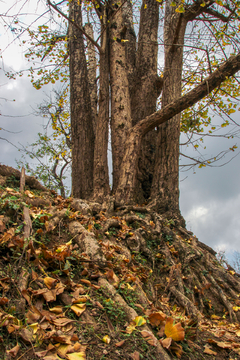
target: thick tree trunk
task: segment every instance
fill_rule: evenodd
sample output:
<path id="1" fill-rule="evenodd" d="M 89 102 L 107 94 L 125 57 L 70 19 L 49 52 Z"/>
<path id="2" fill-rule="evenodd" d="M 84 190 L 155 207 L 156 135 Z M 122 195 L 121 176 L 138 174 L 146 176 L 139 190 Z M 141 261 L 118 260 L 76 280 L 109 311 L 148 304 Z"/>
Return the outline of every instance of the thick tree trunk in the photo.
<path id="1" fill-rule="evenodd" d="M 110 26 L 110 73 L 111 95 L 111 138 L 112 148 L 113 170 L 113 194 L 117 187 L 120 174 L 120 168 L 125 149 L 125 143 L 128 131 L 131 127 L 131 114 L 130 101 L 129 86 L 126 66 L 125 41 L 126 29 L 123 25 L 122 8 L 121 4 L 115 4 L 116 8 L 112 15 L 112 18 Z"/>
<path id="2" fill-rule="evenodd" d="M 142 119 L 156 111 L 156 102 L 160 92 L 161 83 L 161 79 L 158 78 L 157 70 L 158 48 L 158 33 L 159 11 L 159 3 L 155 0 L 148 0 L 143 2 L 141 12 L 138 46 L 136 60 L 136 64 L 134 74 L 133 87 L 131 93 L 131 105 L 133 126 Z M 138 172 L 135 192 L 137 201 L 140 202 L 149 198 L 153 176 L 156 145 L 156 131 L 154 130 L 146 135 L 142 143 L 141 152 L 138 167 Z"/>
<path id="3" fill-rule="evenodd" d="M 158 211 L 163 212 L 169 211 L 175 214 L 179 212 L 179 151 L 180 121 L 181 115 L 180 113 L 159 127 L 158 132 L 156 158 L 153 181 L 151 192 L 151 199 L 155 201 L 157 199 L 159 204 Z M 174 7 L 170 5 L 171 1 L 167 0 L 165 7 L 164 38 L 165 57 L 164 78 L 162 98 L 162 106 L 163 108 L 173 101 L 181 96 L 181 90 L 183 58 L 183 48 L 186 25 L 183 15 L 176 12 Z"/>
<path id="4" fill-rule="evenodd" d="M 99 94 L 99 109 L 97 122 L 95 143 L 94 162 L 94 199 L 101 202 L 105 196 L 110 193 L 107 155 L 108 149 L 109 109 L 109 52 L 108 35 L 109 31 L 105 27 L 107 23 L 106 12 L 103 17 L 102 26 L 102 51 L 100 55 L 100 76 L 99 87 L 100 85 Z"/>
<path id="5" fill-rule="evenodd" d="M 125 147 L 126 150 L 122 162 L 118 187 L 115 197 L 117 202 L 122 202 L 129 203 L 133 200 L 134 202 L 134 197 L 133 197 L 136 179 L 136 170 L 141 147 L 141 143 L 143 136 L 156 127 L 164 123 L 173 117 L 202 99 L 221 84 L 228 77 L 233 75 L 240 70 L 240 52 L 236 56 L 231 57 L 200 84 L 183 96 L 180 97 L 166 106 L 162 109 L 147 117 L 136 124 L 129 132 Z"/>
<path id="6" fill-rule="evenodd" d="M 94 137 L 92 119 L 91 101 L 90 97 L 88 79 L 86 59 L 84 49 L 83 34 L 71 23 L 69 23 L 70 77 L 70 92 L 71 114 L 72 148 L 72 192 L 74 197 L 86 199 L 91 197 L 93 189 L 93 169 L 94 147 Z M 82 21 L 81 6 L 74 2 L 69 2 L 69 18 L 81 27 L 82 25 Z"/>

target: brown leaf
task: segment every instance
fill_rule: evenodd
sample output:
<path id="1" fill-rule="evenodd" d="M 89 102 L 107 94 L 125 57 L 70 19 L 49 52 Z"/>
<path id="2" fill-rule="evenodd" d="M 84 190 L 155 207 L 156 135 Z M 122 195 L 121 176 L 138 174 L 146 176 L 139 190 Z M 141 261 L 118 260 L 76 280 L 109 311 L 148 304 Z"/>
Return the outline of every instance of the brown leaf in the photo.
<path id="1" fill-rule="evenodd" d="M 84 279 L 80 279 L 80 283 L 81 282 L 89 286 L 91 286 L 91 282 L 88 280 Z"/>
<path id="2" fill-rule="evenodd" d="M 114 284 L 119 282 L 119 279 L 116 275 L 112 269 L 110 269 L 106 274 L 106 276 L 108 280 L 111 284 Z"/>
<path id="3" fill-rule="evenodd" d="M 144 330 L 142 331 L 141 332 L 142 335 L 148 343 L 153 346 L 157 346 L 157 340 L 153 334 L 154 333 L 149 332 L 151 331 Z"/>
<path id="4" fill-rule="evenodd" d="M 1 297 L 0 300 L 0 304 L 1 306 L 7 304 L 9 302 L 8 298 L 4 297 Z"/>
<path id="5" fill-rule="evenodd" d="M 21 347 L 17 344 L 16 346 L 9 350 L 6 350 L 7 355 L 10 355 L 12 357 L 16 357 L 17 354 L 20 348 Z"/>
<path id="6" fill-rule="evenodd" d="M 164 321 L 166 319 L 166 315 L 163 312 L 159 311 L 160 312 L 156 312 L 152 313 L 148 316 L 150 323 L 153 327 L 156 327 L 160 325 L 162 321 Z"/>
<path id="7" fill-rule="evenodd" d="M 26 317 L 28 324 L 32 324 L 37 322 L 42 318 L 42 314 L 41 313 L 35 306 L 31 306 L 29 310 L 26 315 Z"/>
<path id="8" fill-rule="evenodd" d="M 56 301 L 56 290 L 54 289 L 52 290 L 50 290 L 43 293 L 43 296 L 44 298 L 47 302 Z"/>
<path id="9" fill-rule="evenodd" d="M 212 355 L 216 356 L 217 354 L 217 352 L 212 351 L 209 347 L 205 346 L 204 351 L 204 353 L 211 355 Z"/>
<path id="10" fill-rule="evenodd" d="M 170 337 L 167 338 L 163 340 L 160 340 L 161 343 L 163 347 L 169 349 L 169 347 L 170 347 L 172 342 L 172 338 Z"/>
<path id="11" fill-rule="evenodd" d="M 126 340 L 123 340 L 115 344 L 116 347 L 120 347 L 124 344 Z"/>
<path id="12" fill-rule="evenodd" d="M 133 360 L 139 360 L 140 358 L 140 353 L 137 351 L 136 351 L 133 353 L 129 355 L 131 356 Z"/>
<path id="13" fill-rule="evenodd" d="M 172 350 L 178 358 L 181 358 L 183 352 L 182 347 L 182 346 L 176 343 L 172 343 L 170 348 L 171 352 Z"/>
<path id="14" fill-rule="evenodd" d="M 4 222 L 0 219 L 0 232 L 3 233 L 5 231 L 6 227 Z"/>
<path id="15" fill-rule="evenodd" d="M 30 343 L 33 341 L 33 331 L 30 331 L 30 330 L 26 328 L 22 328 L 19 333 L 19 334 L 25 342 Z"/>

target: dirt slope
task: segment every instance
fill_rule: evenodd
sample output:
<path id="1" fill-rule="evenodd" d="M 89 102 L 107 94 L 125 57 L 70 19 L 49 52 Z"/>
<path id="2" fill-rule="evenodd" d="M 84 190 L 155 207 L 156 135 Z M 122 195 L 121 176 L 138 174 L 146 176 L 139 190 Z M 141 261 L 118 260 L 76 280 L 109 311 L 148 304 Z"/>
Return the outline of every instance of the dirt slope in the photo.
<path id="1" fill-rule="evenodd" d="M 78 360 L 87 359 L 165 359 L 240 359 L 240 330 L 239 321 L 240 299 L 240 277 L 231 268 L 225 269 L 218 263 L 213 250 L 199 241 L 192 233 L 181 227 L 176 219 L 168 219 L 143 206 L 114 208 L 114 199 L 109 198 L 104 205 L 73 199 L 65 199 L 44 188 L 36 188 L 37 181 L 30 181 L 21 192 L 18 174 L 9 168 L 3 172 L 0 167 L 0 234 L 0 359 L 41 359 L 45 360 L 60 359 Z"/>

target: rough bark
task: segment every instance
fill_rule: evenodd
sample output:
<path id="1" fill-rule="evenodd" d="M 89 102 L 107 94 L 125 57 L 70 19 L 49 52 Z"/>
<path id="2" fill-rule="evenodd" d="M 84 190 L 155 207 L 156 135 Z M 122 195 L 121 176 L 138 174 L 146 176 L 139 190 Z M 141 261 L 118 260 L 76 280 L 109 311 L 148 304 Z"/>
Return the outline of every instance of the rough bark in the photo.
<path id="1" fill-rule="evenodd" d="M 131 91 L 131 105 L 133 126 L 142 119 L 156 111 L 156 102 L 159 95 L 162 81 L 158 77 L 157 70 L 158 48 L 158 37 L 159 3 L 154 0 L 148 0 L 142 4 L 140 21 L 138 45 L 136 57 L 136 63 L 133 80 L 133 87 Z M 156 151 L 156 131 L 154 129 L 146 135 L 142 143 L 141 152 L 138 165 L 138 172 L 135 192 L 139 202 L 146 200 L 150 195 L 150 191 L 153 177 L 155 153 Z"/>
<path id="2" fill-rule="evenodd" d="M 129 133 L 125 146 L 126 150 L 124 156 L 121 167 L 119 183 L 116 193 L 116 200 L 119 202 L 124 202 L 128 203 L 134 201 L 134 190 L 136 179 L 136 171 L 139 154 L 140 152 L 141 142 L 144 135 L 156 127 L 164 123 L 203 98 L 222 83 L 226 78 L 233 75 L 240 70 L 240 52 L 236 56 L 232 56 L 222 65 L 200 84 L 183 96 L 180 97 L 160 110 L 142 120 L 133 127 Z"/>
<path id="3" fill-rule="evenodd" d="M 158 211 L 161 213 L 168 211 L 175 213 L 179 212 L 179 148 L 180 122 L 181 114 L 179 113 L 167 122 L 160 126 L 158 130 L 157 143 L 156 161 L 155 165 L 151 195 L 152 200 L 158 199 L 159 203 Z M 186 25 L 187 24 L 182 14 L 177 13 L 171 5 L 171 1 L 167 1 L 165 6 L 164 37 L 165 60 L 162 99 L 162 106 L 163 108 L 173 101 L 181 96 L 181 88 L 183 57 L 183 48 Z"/>
<path id="4" fill-rule="evenodd" d="M 94 148 L 94 135 L 93 131 L 91 101 L 90 97 L 88 79 L 86 58 L 84 48 L 83 34 L 71 23 L 69 23 L 69 27 L 70 73 L 70 92 L 71 114 L 72 149 L 72 161 L 73 165 L 72 170 L 72 193 L 74 197 L 87 199 L 92 195 L 93 187 L 93 170 Z M 69 2 L 69 16 L 71 20 L 74 20 L 74 23 L 82 27 L 82 21 L 81 6 L 74 2 Z"/>
<path id="5" fill-rule="evenodd" d="M 120 173 L 120 168 L 125 149 L 125 143 L 128 131 L 131 127 L 131 113 L 129 87 L 126 65 L 125 42 L 125 27 L 123 26 L 122 9 L 121 3 L 120 5 L 115 4 L 112 16 L 110 28 L 110 74 L 111 96 L 111 137 L 112 149 L 113 171 L 113 192 L 116 190 Z"/>
<path id="6" fill-rule="evenodd" d="M 89 92 L 90 92 L 91 104 L 93 120 L 93 127 L 94 135 L 96 136 L 97 113 L 97 105 L 98 101 L 97 88 L 97 80 L 96 71 L 97 67 L 96 54 L 96 49 L 93 43 L 88 39 L 86 39 L 87 41 L 87 52 L 88 62 L 87 60 L 88 68 Z M 88 24 L 85 24 L 84 28 L 87 34 L 92 38 L 94 38 L 93 27 L 91 23 L 86 23 Z"/>
<path id="7" fill-rule="evenodd" d="M 109 184 L 108 165 L 108 160 L 107 155 L 108 151 L 109 117 L 109 49 L 108 38 L 109 32 L 106 27 L 107 21 L 107 15 L 106 9 L 102 21 L 102 33 L 103 33 L 101 41 L 102 52 L 100 54 L 100 70 L 99 93 L 99 109 L 97 122 L 96 129 L 95 148 L 94 157 L 94 200 L 102 201 L 105 196 L 109 194 L 110 190 Z"/>

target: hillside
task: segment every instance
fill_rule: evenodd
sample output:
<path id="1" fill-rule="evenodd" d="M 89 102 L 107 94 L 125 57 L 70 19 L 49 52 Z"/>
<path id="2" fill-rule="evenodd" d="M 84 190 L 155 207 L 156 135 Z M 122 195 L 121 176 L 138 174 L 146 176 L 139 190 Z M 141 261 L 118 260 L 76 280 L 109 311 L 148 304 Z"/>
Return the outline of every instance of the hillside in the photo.
<path id="1" fill-rule="evenodd" d="M 129 206 L 115 208 L 114 199 L 109 198 L 103 205 L 74 198 L 65 199 L 44 187 L 35 179 L 27 177 L 22 181 L 20 190 L 20 173 L 12 168 L 0 165 L 0 337 L 0 359 L 52 360 L 59 359 L 77 360 L 88 359 L 136 359 L 240 359 L 240 277 L 232 268 L 224 269 L 217 260 L 215 252 L 180 225 L 177 219 L 170 219 L 158 214 L 146 206 Z"/>

